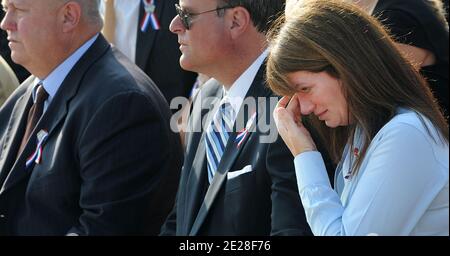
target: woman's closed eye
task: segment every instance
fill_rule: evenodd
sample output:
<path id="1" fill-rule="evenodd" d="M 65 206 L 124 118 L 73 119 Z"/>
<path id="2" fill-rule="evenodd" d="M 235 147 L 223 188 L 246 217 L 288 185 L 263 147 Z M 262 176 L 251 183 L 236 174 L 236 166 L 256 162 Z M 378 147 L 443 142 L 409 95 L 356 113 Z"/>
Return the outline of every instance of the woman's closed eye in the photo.
<path id="1" fill-rule="evenodd" d="M 311 87 L 300 86 L 298 92 L 303 93 L 309 93 L 311 91 Z"/>

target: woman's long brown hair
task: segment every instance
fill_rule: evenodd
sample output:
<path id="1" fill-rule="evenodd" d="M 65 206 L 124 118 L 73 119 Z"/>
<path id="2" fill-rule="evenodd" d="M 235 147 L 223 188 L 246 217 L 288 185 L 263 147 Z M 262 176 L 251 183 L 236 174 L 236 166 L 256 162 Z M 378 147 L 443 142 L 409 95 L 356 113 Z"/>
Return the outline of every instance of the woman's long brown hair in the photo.
<path id="1" fill-rule="evenodd" d="M 273 91 L 280 95 L 292 95 L 296 93 L 295 88 L 288 83 L 287 74 L 298 71 L 320 72 L 324 71 L 341 80 L 343 92 L 348 104 L 348 111 L 354 123 L 361 127 L 365 137 L 364 145 L 354 166 L 353 173 L 357 171 L 373 138 L 384 125 L 396 114 L 399 107 L 411 109 L 420 114 L 419 117 L 425 125 L 422 115 L 428 119 L 440 131 L 441 141 L 448 144 L 449 134 L 448 125 L 432 94 L 426 81 L 402 55 L 397 49 L 392 39 L 377 20 L 353 5 L 336 0 L 302 0 L 287 21 L 279 20 L 270 33 L 271 50 L 268 59 L 266 76 L 269 85 Z M 355 124 L 332 129 L 327 127 L 314 117 L 310 116 L 313 127 L 317 130 L 328 147 L 329 153 L 335 162 L 340 160 L 345 145 L 352 142 L 356 127 Z"/>

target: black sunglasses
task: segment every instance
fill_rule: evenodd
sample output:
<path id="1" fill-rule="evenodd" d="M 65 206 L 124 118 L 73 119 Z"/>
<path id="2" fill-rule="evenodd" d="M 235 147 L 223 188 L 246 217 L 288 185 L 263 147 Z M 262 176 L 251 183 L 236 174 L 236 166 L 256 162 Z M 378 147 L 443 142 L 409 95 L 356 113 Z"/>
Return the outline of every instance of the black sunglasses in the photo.
<path id="1" fill-rule="evenodd" d="M 215 11 L 217 11 L 230 8 L 235 8 L 232 6 L 228 6 L 218 7 L 214 9 L 198 13 L 190 13 L 184 10 L 177 4 L 175 4 L 176 11 L 182 22 L 182 23 L 186 30 L 189 30 L 191 25 L 191 21 L 194 16 L 196 16 L 207 13 Z"/>

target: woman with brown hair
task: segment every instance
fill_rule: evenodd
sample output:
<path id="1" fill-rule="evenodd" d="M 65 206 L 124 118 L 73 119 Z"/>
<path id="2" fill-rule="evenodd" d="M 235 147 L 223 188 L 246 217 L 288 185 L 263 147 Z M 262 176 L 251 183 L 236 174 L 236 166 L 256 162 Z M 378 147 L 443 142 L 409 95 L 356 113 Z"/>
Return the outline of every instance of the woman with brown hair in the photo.
<path id="1" fill-rule="evenodd" d="M 305 0 L 298 4 L 290 14 L 290 18 L 279 28 L 274 30 L 271 42 L 271 50 L 267 65 L 267 79 L 270 86 L 277 94 L 284 95 L 273 114 L 280 134 L 295 157 L 296 173 L 300 196 L 311 228 L 315 235 L 449 235 L 448 144 L 449 132 L 447 124 L 426 82 L 412 65 L 403 56 L 379 23 L 360 9 L 341 1 L 329 0 Z M 311 120 L 314 128 L 319 131 L 325 145 L 338 165 L 335 178 L 335 192 L 330 186 L 321 156 L 303 123 L 302 115 Z"/>
<path id="2" fill-rule="evenodd" d="M 427 81 L 432 91 L 444 113 L 444 117 L 448 118 L 449 94 L 449 29 L 445 14 L 445 8 L 441 0 L 345 0 L 346 2 L 353 3 L 360 7 L 368 13 L 375 17 L 387 28 L 394 39 L 398 48 L 404 55 L 419 71 Z M 286 5 L 286 15 L 289 16 L 298 0 L 287 0 Z"/>

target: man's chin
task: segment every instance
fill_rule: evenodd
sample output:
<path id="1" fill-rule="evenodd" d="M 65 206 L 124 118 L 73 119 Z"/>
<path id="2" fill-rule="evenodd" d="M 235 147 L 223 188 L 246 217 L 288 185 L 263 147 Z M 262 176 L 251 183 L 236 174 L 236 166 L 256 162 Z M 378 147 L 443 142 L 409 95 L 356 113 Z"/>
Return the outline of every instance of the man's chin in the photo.
<path id="1" fill-rule="evenodd" d="M 18 54 L 14 51 L 12 51 L 11 54 L 11 60 L 16 64 L 24 66 L 24 64 L 23 57 Z"/>
<path id="2" fill-rule="evenodd" d="M 197 72 L 197 71 L 193 65 L 182 56 L 181 55 L 180 61 L 180 65 L 183 70 L 191 71 L 193 72 Z"/>

